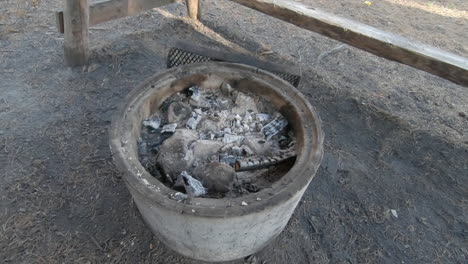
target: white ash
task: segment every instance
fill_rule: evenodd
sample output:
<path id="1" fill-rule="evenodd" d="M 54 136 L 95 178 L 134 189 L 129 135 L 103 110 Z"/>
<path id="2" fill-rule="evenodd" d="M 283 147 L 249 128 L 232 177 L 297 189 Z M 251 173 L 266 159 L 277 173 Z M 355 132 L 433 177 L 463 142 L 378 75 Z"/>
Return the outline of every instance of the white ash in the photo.
<path id="1" fill-rule="evenodd" d="M 242 145 L 241 148 L 243 152 L 244 153 L 248 156 L 254 155 L 255 154 L 252 150 L 251 148 L 246 145 Z"/>
<path id="2" fill-rule="evenodd" d="M 270 120 L 271 118 L 272 117 L 268 114 L 264 113 L 260 113 L 256 114 L 256 119 L 260 122 L 265 122 Z"/>
<path id="3" fill-rule="evenodd" d="M 186 126 L 191 129 L 196 129 L 198 125 L 202 118 L 202 116 L 194 112 L 193 112 L 191 117 L 188 120 Z"/>
<path id="4" fill-rule="evenodd" d="M 224 133 L 223 142 L 226 144 L 234 143 L 241 144 L 244 138 L 244 136 L 239 135 L 227 134 L 229 133 L 225 134 Z"/>
<path id="5" fill-rule="evenodd" d="M 257 96 L 253 96 L 243 92 L 239 92 L 228 83 L 223 83 L 218 90 L 209 90 L 199 86 L 192 86 L 166 100 L 157 115 L 145 120 L 143 126 L 153 129 L 147 136 L 156 138 L 151 145 L 146 146 L 140 141 L 138 145 L 140 150 L 140 159 L 147 169 L 157 174 L 158 168 L 149 168 L 149 165 L 160 166 L 165 175 L 159 178 L 168 186 L 179 192 L 183 190 L 190 196 L 197 196 L 214 195 L 213 190 L 223 190 L 224 195 L 235 195 L 231 192 L 243 194 L 257 191 L 266 184 L 256 186 L 257 182 L 263 178 L 258 176 L 259 172 L 284 161 L 285 154 L 295 153 L 295 142 L 294 135 L 288 128 L 288 121 L 266 101 Z M 230 175 L 226 170 L 217 170 L 223 166 L 230 166 L 236 175 L 241 172 L 235 172 L 236 164 L 243 165 L 242 177 L 251 177 L 250 181 L 245 179 L 241 181 L 235 177 L 232 184 L 223 182 L 223 186 L 236 186 L 229 192 L 222 188 L 215 188 L 204 186 L 202 181 L 196 180 L 203 178 L 203 168 L 211 168 L 213 176 L 217 175 L 214 171 L 222 171 Z M 175 140 L 175 133 L 179 137 L 178 131 L 185 129 L 194 133 L 194 138 L 190 137 L 190 140 L 179 138 Z M 179 201 L 185 200 L 184 196 L 180 193 L 170 198 Z M 158 158 L 157 162 L 149 162 L 155 154 Z M 206 166 L 214 163 L 223 165 L 218 165 L 213 168 Z M 158 127 L 149 121 L 159 121 Z M 166 142 L 163 147 L 158 146 Z M 160 128 L 155 131 L 154 127 Z"/>
<path id="6" fill-rule="evenodd" d="M 234 166 L 237 161 L 237 160 L 236 156 L 230 155 L 226 156 L 222 156 L 220 159 L 220 162 L 223 163 L 233 166 Z"/>

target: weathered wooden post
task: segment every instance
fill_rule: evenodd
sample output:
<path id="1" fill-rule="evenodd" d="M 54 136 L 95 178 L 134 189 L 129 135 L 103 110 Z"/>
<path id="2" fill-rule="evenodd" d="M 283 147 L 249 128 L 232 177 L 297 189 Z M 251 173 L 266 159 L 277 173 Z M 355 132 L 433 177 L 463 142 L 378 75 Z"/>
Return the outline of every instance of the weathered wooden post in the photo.
<path id="1" fill-rule="evenodd" d="M 186 3 L 188 15 L 191 19 L 197 20 L 200 18 L 199 5 L 199 0 L 186 0 Z"/>
<path id="2" fill-rule="evenodd" d="M 89 0 L 64 0 L 65 6 L 63 15 L 64 23 L 64 50 L 65 64 L 68 66 L 80 66 L 87 63 L 89 50 L 88 49 L 88 43 L 89 35 L 88 31 L 89 25 Z"/>

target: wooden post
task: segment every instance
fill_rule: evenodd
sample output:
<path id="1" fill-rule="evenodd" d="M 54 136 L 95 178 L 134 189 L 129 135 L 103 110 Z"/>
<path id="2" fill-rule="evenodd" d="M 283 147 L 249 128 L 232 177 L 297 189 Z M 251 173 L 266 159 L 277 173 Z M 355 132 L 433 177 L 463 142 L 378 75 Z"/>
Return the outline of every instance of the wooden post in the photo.
<path id="1" fill-rule="evenodd" d="M 199 9 L 199 0 L 186 0 L 187 9 L 188 13 L 188 16 L 192 19 L 197 20 L 200 18 Z"/>
<path id="2" fill-rule="evenodd" d="M 88 59 L 88 41 L 89 37 L 88 33 L 89 21 L 89 4 L 88 0 L 64 0 L 65 6 L 63 17 L 64 21 L 64 50 L 65 64 L 68 66 L 80 66 L 86 64 Z"/>

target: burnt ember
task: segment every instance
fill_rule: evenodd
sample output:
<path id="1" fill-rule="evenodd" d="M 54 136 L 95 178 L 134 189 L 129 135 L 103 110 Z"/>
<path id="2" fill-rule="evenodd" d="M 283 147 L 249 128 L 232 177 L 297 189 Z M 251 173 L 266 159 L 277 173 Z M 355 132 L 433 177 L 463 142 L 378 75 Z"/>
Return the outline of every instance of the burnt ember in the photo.
<path id="1" fill-rule="evenodd" d="M 269 103 L 258 96 L 240 91 L 228 83 L 222 83 L 218 89 L 207 89 L 194 85 L 179 93 L 175 94 L 166 100 L 155 114 L 143 121 L 141 137 L 138 142 L 140 163 L 154 176 L 169 187 L 180 192 L 172 199 L 182 201 L 195 197 L 234 197 L 256 192 L 268 187 L 282 176 L 277 172 L 285 173 L 285 166 L 292 166 L 295 156 L 295 138 L 286 118 Z"/>

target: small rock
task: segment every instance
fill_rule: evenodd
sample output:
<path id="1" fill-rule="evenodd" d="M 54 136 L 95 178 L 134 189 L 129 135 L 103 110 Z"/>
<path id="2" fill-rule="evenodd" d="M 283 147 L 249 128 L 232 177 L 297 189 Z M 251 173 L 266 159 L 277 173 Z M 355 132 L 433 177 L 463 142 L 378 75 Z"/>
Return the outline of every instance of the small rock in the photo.
<path id="1" fill-rule="evenodd" d="M 247 206 L 249 204 L 244 201 L 242 201 L 241 204 L 243 206 Z"/>
<path id="2" fill-rule="evenodd" d="M 42 165 L 43 161 L 39 159 L 35 159 L 32 161 L 32 164 L 34 167 L 38 167 Z"/>
<path id="3" fill-rule="evenodd" d="M 459 112 L 458 115 L 463 118 L 465 118 L 467 115 L 463 112 Z"/>
<path id="4" fill-rule="evenodd" d="M 100 65 L 96 63 L 93 63 L 87 67 L 86 72 L 88 73 L 93 72 L 99 68 L 100 66 Z"/>
<path id="5" fill-rule="evenodd" d="M 204 160 L 215 154 L 222 148 L 224 144 L 222 142 L 209 140 L 197 140 L 193 145 L 193 152 L 196 159 Z"/>
<path id="6" fill-rule="evenodd" d="M 221 193 L 225 193 L 230 191 L 234 182 L 236 172 L 235 172 L 233 168 L 225 164 L 215 162 L 199 167 L 195 168 L 193 172 L 194 178 L 200 180 L 204 187 L 208 189 L 209 192 Z"/>
<path id="7" fill-rule="evenodd" d="M 238 114 L 244 114 L 248 111 L 258 112 L 256 105 L 255 99 L 253 97 L 245 95 L 244 93 L 240 92 L 237 95 L 235 102 L 236 106 L 232 110 L 233 113 Z"/>
<path id="8" fill-rule="evenodd" d="M 390 210 L 392 214 L 395 218 L 398 218 L 398 215 L 396 210 L 392 209 Z"/>
<path id="9" fill-rule="evenodd" d="M 170 104 L 168 108 L 167 116 L 169 124 L 170 123 L 176 123 L 181 127 L 185 126 L 186 121 L 190 118 L 192 112 L 190 106 L 183 102 L 178 101 Z"/>
<path id="10" fill-rule="evenodd" d="M 204 119 L 200 124 L 200 128 L 199 126 L 200 131 L 210 131 L 215 132 L 219 130 L 219 127 L 217 123 L 211 120 L 207 119 Z"/>
<path id="11" fill-rule="evenodd" d="M 223 95 L 229 98 L 235 98 L 237 91 L 234 90 L 231 85 L 225 82 L 223 82 L 220 87 L 220 90 Z"/>
<path id="12" fill-rule="evenodd" d="M 245 138 L 243 143 L 251 149 L 251 151 L 253 151 L 255 155 L 263 155 L 271 146 L 272 145 L 271 141 L 269 141 L 265 142 L 262 138 L 253 136 L 249 137 L 247 137 Z"/>
<path id="13" fill-rule="evenodd" d="M 174 181 L 178 175 L 183 171 L 187 170 L 193 164 L 194 158 L 193 151 L 188 148 L 189 144 L 197 139 L 197 134 L 195 131 L 187 129 L 177 129 L 173 135 L 164 141 L 160 148 L 159 154 L 157 157 L 157 165 L 162 168 L 165 174 L 169 174 Z"/>

